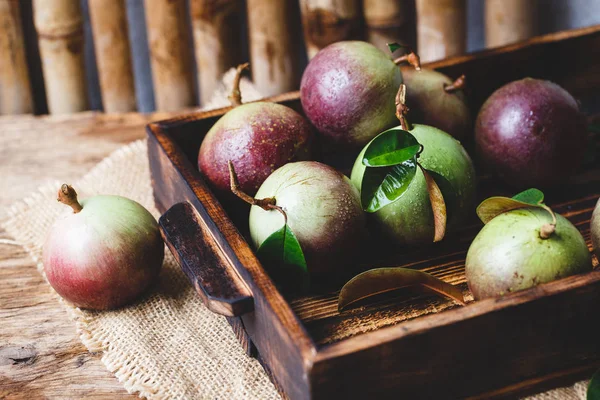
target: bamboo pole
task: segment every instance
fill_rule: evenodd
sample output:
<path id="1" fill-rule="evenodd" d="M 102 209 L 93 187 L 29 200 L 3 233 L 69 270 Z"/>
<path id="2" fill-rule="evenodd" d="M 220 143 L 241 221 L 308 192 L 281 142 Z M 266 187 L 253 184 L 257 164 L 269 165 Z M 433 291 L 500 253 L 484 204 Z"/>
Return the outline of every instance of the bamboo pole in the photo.
<path id="1" fill-rule="evenodd" d="M 387 51 L 386 44 L 396 42 L 407 45 L 416 49 L 416 21 L 415 0 L 363 0 L 363 7 L 368 41 L 382 50 Z"/>
<path id="2" fill-rule="evenodd" d="M 302 16 L 304 35 L 308 57 L 311 58 L 322 48 L 332 43 L 339 41 L 353 39 L 357 39 L 361 37 L 360 27 L 360 5 L 358 0 L 300 0 L 300 7 Z"/>
<path id="3" fill-rule="evenodd" d="M 25 51 L 25 45 L 21 21 L 20 5 L 18 0 L 0 0 L 0 115 L 33 113 L 33 100 L 32 96 Z"/>
<path id="4" fill-rule="evenodd" d="M 466 49 L 466 0 L 416 0 L 417 20 L 417 33 L 418 51 L 422 62 L 427 62 L 440 59 L 451 56 L 463 54 Z"/>
<path id="5" fill-rule="evenodd" d="M 190 40 L 187 29 L 186 0 L 145 0 L 145 11 L 156 107 L 157 111 L 174 111 L 194 105 L 194 95 L 191 63 L 191 59 L 189 54 Z"/>
<path id="6" fill-rule="evenodd" d="M 241 62 L 239 55 L 242 3 L 238 0 L 190 0 L 190 6 L 194 40 L 194 44 L 201 104 L 205 105 L 210 100 L 224 73 L 230 68 Z"/>
<path id="7" fill-rule="evenodd" d="M 535 35 L 537 32 L 537 0 L 486 0 L 485 7 L 485 27 L 486 47 L 493 47 L 501 46 L 523 40 Z"/>
<path id="8" fill-rule="evenodd" d="M 33 0 L 34 23 L 37 33 L 49 111 L 51 114 L 72 113 L 88 109 L 84 62 L 84 41 L 82 15 L 79 0 Z"/>
<path id="9" fill-rule="evenodd" d="M 125 0 L 88 0 L 91 23 L 94 39 L 95 51 L 104 111 L 109 113 L 136 111 L 136 102 L 127 24 Z"/>
<path id="10" fill-rule="evenodd" d="M 274 95 L 296 89 L 298 82 L 296 59 L 294 55 L 295 51 L 292 45 L 291 33 L 288 28 L 291 24 L 291 3 L 287 0 L 247 0 L 247 8 L 249 31 L 249 37 L 251 61 L 251 68 L 254 82 L 261 93 L 266 96 Z"/>

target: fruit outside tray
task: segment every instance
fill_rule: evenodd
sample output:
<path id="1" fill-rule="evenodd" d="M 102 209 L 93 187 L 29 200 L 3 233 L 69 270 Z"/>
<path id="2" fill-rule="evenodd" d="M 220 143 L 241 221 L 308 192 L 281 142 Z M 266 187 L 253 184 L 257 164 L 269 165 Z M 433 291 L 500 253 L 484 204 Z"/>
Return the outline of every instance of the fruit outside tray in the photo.
<path id="1" fill-rule="evenodd" d="M 282 393 L 293 399 L 344 397 L 353 398 L 497 398 L 521 395 L 587 377 L 600 365 L 600 341 L 593 327 L 600 305 L 600 271 L 574 276 L 499 298 L 473 302 L 464 280 L 464 260 L 469 244 L 482 225 L 475 219 L 440 243 L 427 248 L 384 251 L 366 243 L 364 250 L 377 253 L 366 266 L 397 265 L 426 271 L 462 288 L 470 302 L 462 308 L 447 300 L 405 292 L 388 294 L 370 303 L 341 313 L 337 312 L 337 291 L 286 299 L 268 277 L 245 238 L 247 209 L 225 209 L 205 184 L 196 167 L 198 149 L 203 136 L 228 108 L 188 115 L 148 125 L 148 145 L 154 195 L 158 208 L 165 213 L 159 221 L 164 239 L 209 309 L 226 316 L 249 355 L 257 357 Z M 452 77 L 467 74 L 473 110 L 477 110 L 487 96 L 504 83 L 528 76 L 553 80 L 581 100 L 585 109 L 600 92 L 600 26 L 535 38 L 523 43 L 449 59 L 427 65 Z M 576 224 L 589 244 L 589 218 L 600 193 L 600 167 L 595 164 L 558 188 L 545 193 L 550 206 Z M 489 176 L 479 177 L 479 199 L 491 194 L 502 195 L 512 192 Z M 272 98 L 301 112 L 297 92 Z"/>

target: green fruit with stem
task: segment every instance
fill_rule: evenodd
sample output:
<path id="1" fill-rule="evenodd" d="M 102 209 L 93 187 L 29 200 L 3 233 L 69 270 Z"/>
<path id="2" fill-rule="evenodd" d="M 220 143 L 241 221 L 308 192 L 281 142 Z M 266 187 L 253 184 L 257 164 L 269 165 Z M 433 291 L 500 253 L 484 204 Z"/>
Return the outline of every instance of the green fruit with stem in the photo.
<path id="1" fill-rule="evenodd" d="M 400 175 L 394 176 L 394 171 L 390 170 L 380 187 L 387 194 L 381 197 L 385 205 L 373 208 L 368 195 L 372 177 L 379 179 L 387 172 L 383 168 L 369 167 L 365 158 L 370 148 L 374 147 L 377 140 L 390 131 L 383 133 L 368 144 L 357 157 L 351 175 L 352 182 L 360 190 L 363 208 L 369 213 L 383 232 L 393 240 L 402 245 L 416 245 L 441 240 L 445 231 L 445 221 L 448 220 L 448 230 L 460 226 L 470 211 L 474 201 L 476 186 L 476 179 L 472 161 L 460 143 L 450 135 L 434 127 L 416 124 L 409 127 L 403 116 L 404 110 L 399 115 L 402 125 L 396 129 L 411 137 L 409 141 L 415 140 L 423 149 L 416 155 L 415 160 L 419 167 L 413 167 L 410 160 L 403 163 L 413 176 L 403 190 L 388 190 L 390 186 L 394 187 L 400 180 Z M 432 204 L 432 196 L 436 191 L 432 184 L 432 179 L 441 193 L 443 208 L 444 226 L 440 236 L 436 232 L 437 222 L 435 200 Z M 403 98 L 397 103 L 403 106 Z M 390 154 L 399 154 L 400 150 Z"/>
<path id="2" fill-rule="evenodd" d="M 486 224 L 473 241 L 468 251 L 466 261 L 466 276 L 469 287 L 475 299 L 482 299 L 506 294 L 572 275 L 591 271 L 592 267 L 590 254 L 584 239 L 578 229 L 565 218 L 555 213 L 540 200 L 532 204 L 515 204 L 513 199 L 498 197 L 485 200 L 478 208 L 478 213 Z M 494 208 L 492 215 L 481 217 L 486 213 L 481 209 Z"/>

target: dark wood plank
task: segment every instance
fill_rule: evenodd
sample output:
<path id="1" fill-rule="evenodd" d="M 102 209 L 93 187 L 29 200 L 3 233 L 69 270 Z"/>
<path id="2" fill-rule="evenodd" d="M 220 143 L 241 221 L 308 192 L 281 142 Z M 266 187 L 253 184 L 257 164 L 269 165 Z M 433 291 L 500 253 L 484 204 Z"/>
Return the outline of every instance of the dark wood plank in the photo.
<path id="1" fill-rule="evenodd" d="M 332 396 L 365 397 L 388 396 L 399 393 L 404 397 L 413 399 L 430 398 L 460 398 L 516 384 L 586 365 L 600 366 L 600 343 L 589 323 L 595 317 L 600 300 L 600 270 L 571 277 L 499 298 L 479 301 L 465 307 L 427 316 L 361 335 L 321 348 L 311 371 L 312 392 L 313 398 L 327 398 Z"/>
<path id="2" fill-rule="evenodd" d="M 240 316 L 254 310 L 252 295 L 246 285 L 240 278 L 215 242 L 204 224 L 191 204 L 186 202 L 175 204 L 160 217 L 159 224 L 162 237 L 169 248 L 194 286 L 207 308 L 216 313 L 229 317 Z"/>

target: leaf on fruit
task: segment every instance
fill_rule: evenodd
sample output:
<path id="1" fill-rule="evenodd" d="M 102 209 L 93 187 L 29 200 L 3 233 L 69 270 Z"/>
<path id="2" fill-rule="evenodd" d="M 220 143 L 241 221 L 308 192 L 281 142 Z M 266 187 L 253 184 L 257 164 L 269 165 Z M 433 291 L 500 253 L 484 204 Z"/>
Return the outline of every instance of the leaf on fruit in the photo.
<path id="1" fill-rule="evenodd" d="M 600 370 L 599 370 L 595 372 L 590 381 L 587 388 L 587 397 L 586 395 L 587 400 L 600 400 Z"/>
<path id="2" fill-rule="evenodd" d="M 361 300 L 380 294 L 407 287 L 414 287 L 423 291 L 432 292 L 449 298 L 462 305 L 466 304 L 461 289 L 443 281 L 427 273 L 418 270 L 396 267 L 386 267 L 373 269 L 362 273 L 356 276 L 344 285 L 340 292 L 338 300 L 338 310 L 341 311 L 351 305 Z"/>
<path id="3" fill-rule="evenodd" d="M 364 173 L 361 188 L 361 200 L 364 211 L 372 213 L 393 202 L 399 198 L 405 193 L 415 176 L 417 167 L 416 156 L 414 156 L 400 164 L 385 168 L 367 168 Z"/>
<path id="4" fill-rule="evenodd" d="M 543 203 L 544 199 L 544 193 L 538 189 L 532 188 L 519 193 L 511 198 L 515 200 L 533 205 L 538 205 Z"/>
<path id="5" fill-rule="evenodd" d="M 290 290 L 304 292 L 308 290 L 309 284 L 309 276 L 305 258 L 301 247 L 296 237 L 286 223 L 284 226 L 270 235 L 261 245 L 257 251 L 257 255 L 263 265 L 275 283 Z"/>
<path id="6" fill-rule="evenodd" d="M 542 207 L 544 199 L 544 195 L 539 189 L 529 189 L 516 195 L 512 198 L 497 196 L 491 197 L 483 201 L 477 208 L 477 214 L 483 223 L 486 224 L 498 215 L 512 210 L 531 207 Z"/>
<path id="7" fill-rule="evenodd" d="M 399 128 L 392 128 L 382 133 L 372 140 L 366 149 L 362 161 L 365 166 L 370 167 L 382 167 L 393 166 L 404 162 L 412 158 L 418 154 L 421 146 L 413 135 L 406 131 Z"/>
<path id="8" fill-rule="evenodd" d="M 388 49 L 389 49 L 391 53 L 393 53 L 397 50 L 406 47 L 398 43 L 394 42 L 395 43 L 387 43 Z"/>
<path id="9" fill-rule="evenodd" d="M 444 238 L 446 230 L 447 218 L 447 213 L 445 201 L 441 191 L 438 185 L 429 171 L 422 167 L 421 164 L 418 164 L 425 177 L 426 182 L 434 219 L 434 237 L 433 242 L 439 242 Z"/>

